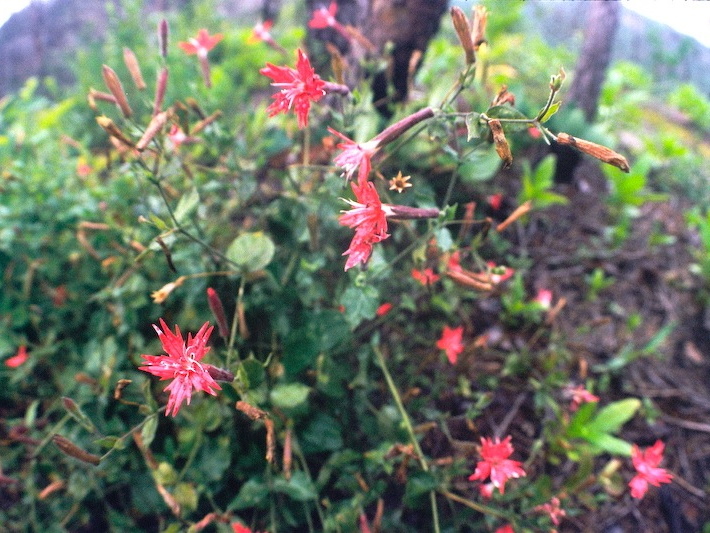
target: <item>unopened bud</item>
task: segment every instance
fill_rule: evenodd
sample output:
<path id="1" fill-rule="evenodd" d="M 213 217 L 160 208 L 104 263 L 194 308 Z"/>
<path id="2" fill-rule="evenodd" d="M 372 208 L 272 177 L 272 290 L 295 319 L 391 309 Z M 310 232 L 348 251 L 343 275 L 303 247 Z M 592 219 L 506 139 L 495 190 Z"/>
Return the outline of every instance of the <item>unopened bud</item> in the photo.
<path id="1" fill-rule="evenodd" d="M 154 115 L 158 114 L 161 110 L 166 91 L 168 78 L 168 69 L 164 66 L 159 73 L 156 82 L 156 87 L 153 113 Z"/>
<path id="2" fill-rule="evenodd" d="M 498 119 L 492 119 L 488 121 L 488 125 L 491 131 L 496 151 L 503 162 L 503 168 L 507 169 L 511 166 L 513 158 L 510 148 L 504 133 L 503 127 Z"/>
<path id="3" fill-rule="evenodd" d="M 64 453 L 79 460 L 96 466 L 100 464 L 101 459 L 98 455 L 91 454 L 80 448 L 69 440 L 62 436 L 57 434 L 52 437 L 52 442 Z"/>
<path id="4" fill-rule="evenodd" d="M 203 365 L 208 372 L 211 377 L 216 381 L 230 382 L 234 381 L 234 375 L 231 371 L 217 367 L 207 364 Z"/>
<path id="5" fill-rule="evenodd" d="M 473 13 L 473 22 L 471 34 L 475 50 L 479 50 L 478 49 L 482 43 L 487 42 L 485 36 L 488 15 L 487 10 L 483 5 L 475 5 Z"/>
<path id="6" fill-rule="evenodd" d="M 603 162 L 614 166 L 627 173 L 631 170 L 625 157 L 618 153 L 604 146 L 588 141 L 574 137 L 566 133 L 558 133 L 556 139 L 559 144 L 571 146 L 576 149 L 582 152 L 592 156 Z"/>
<path id="7" fill-rule="evenodd" d="M 209 125 L 218 119 L 222 116 L 222 113 L 219 109 L 209 116 L 201 120 L 197 123 L 195 125 L 192 129 L 192 134 L 195 135 L 199 133 Z"/>
<path id="8" fill-rule="evenodd" d="M 493 284 L 489 282 L 479 280 L 472 276 L 470 272 L 462 270 L 461 271 L 453 270 L 446 271 L 446 276 L 459 285 L 470 288 L 482 291 L 489 291 L 493 290 Z"/>
<path id="9" fill-rule="evenodd" d="M 466 59 L 466 63 L 470 65 L 475 62 L 475 48 L 471 33 L 471 29 L 470 22 L 461 8 L 455 6 L 452 7 L 450 12 L 455 30 L 465 53 Z"/>
<path id="10" fill-rule="evenodd" d="M 111 94 L 103 92 L 90 88 L 89 91 L 89 96 L 95 100 L 105 101 L 110 103 L 117 104 L 115 97 Z"/>
<path id="11" fill-rule="evenodd" d="M 528 213 L 532 208 L 532 202 L 529 200 L 519 206 L 501 223 L 496 227 L 496 231 L 501 232 L 518 219 Z"/>
<path id="12" fill-rule="evenodd" d="M 212 288 L 208 286 L 207 291 L 208 304 L 217 322 L 219 334 L 223 339 L 227 340 L 229 336 L 229 331 L 227 319 L 222 302 L 216 291 Z"/>
<path id="13" fill-rule="evenodd" d="M 559 74 L 551 76 L 550 89 L 555 92 L 560 90 L 562 84 L 566 77 L 566 73 L 562 67 L 560 67 Z"/>
<path id="14" fill-rule="evenodd" d="M 96 121 L 108 134 L 122 142 L 124 144 L 130 147 L 134 147 L 135 145 L 118 127 L 111 119 L 105 116 L 96 117 Z"/>
<path id="15" fill-rule="evenodd" d="M 285 431 L 284 443 L 283 448 L 283 466 L 284 476 L 288 481 L 291 477 L 292 461 L 292 429 L 289 425 Z"/>
<path id="16" fill-rule="evenodd" d="M 140 90 L 144 90 L 147 86 L 143 78 L 139 63 L 133 51 L 128 48 L 124 48 L 123 51 L 124 62 L 129 72 L 136 87 Z"/>
<path id="17" fill-rule="evenodd" d="M 142 137 L 136 144 L 136 149 L 143 152 L 152 139 L 162 130 L 166 123 L 168 118 L 168 112 L 160 112 L 154 116 L 149 123 Z"/>
<path id="18" fill-rule="evenodd" d="M 500 106 L 505 104 L 515 105 L 515 98 L 514 94 L 508 91 L 507 85 L 503 85 L 490 106 Z"/>
<path id="19" fill-rule="evenodd" d="M 415 125 L 422 121 L 430 118 L 434 116 L 433 108 L 427 107 L 407 117 L 388 127 L 373 138 L 379 148 L 395 140 L 404 133 Z"/>
<path id="20" fill-rule="evenodd" d="M 115 71 L 106 65 L 102 65 L 102 74 L 107 87 L 116 100 L 117 105 L 121 111 L 125 118 L 132 116 L 132 110 L 129 105 L 121 82 Z"/>
<path id="21" fill-rule="evenodd" d="M 168 22 L 163 18 L 158 25 L 158 35 L 160 55 L 164 58 L 168 57 L 167 56 L 167 52 L 168 40 L 169 29 Z"/>

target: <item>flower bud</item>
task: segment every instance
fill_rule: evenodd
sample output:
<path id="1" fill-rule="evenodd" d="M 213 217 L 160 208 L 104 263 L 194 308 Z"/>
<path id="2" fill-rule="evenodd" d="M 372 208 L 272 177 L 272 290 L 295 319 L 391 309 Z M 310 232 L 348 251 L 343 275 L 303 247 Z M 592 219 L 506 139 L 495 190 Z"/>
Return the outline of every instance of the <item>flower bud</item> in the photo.
<path id="1" fill-rule="evenodd" d="M 550 89 L 555 92 L 560 90 L 561 86 L 566 77 L 566 73 L 563 68 L 560 67 L 559 73 L 551 77 L 550 85 Z"/>
<path id="2" fill-rule="evenodd" d="M 528 213 L 532 208 L 532 202 L 529 200 L 519 206 L 501 223 L 496 227 L 496 231 L 500 232 L 504 231 L 507 227 L 524 215 Z"/>
<path id="3" fill-rule="evenodd" d="M 108 134 L 122 142 L 124 144 L 130 147 L 134 147 L 135 145 L 118 127 L 111 119 L 105 116 L 96 117 L 96 121 Z"/>
<path id="4" fill-rule="evenodd" d="M 488 17 L 487 9 L 481 5 L 475 5 L 473 13 L 472 38 L 475 50 L 476 50 L 486 41 L 485 34 L 487 22 L 487 15 Z"/>
<path id="5" fill-rule="evenodd" d="M 139 90 L 144 90 L 147 86 L 143 78 L 142 73 L 137 58 L 132 50 L 128 48 L 124 48 L 123 51 L 124 62 L 132 78 L 134 83 Z"/>
<path id="6" fill-rule="evenodd" d="M 163 18 L 158 25 L 158 35 L 160 55 L 164 58 L 168 57 L 167 56 L 168 37 L 169 29 L 168 22 Z"/>
<path id="7" fill-rule="evenodd" d="M 203 365 L 211 377 L 216 381 L 230 382 L 234 381 L 234 375 L 231 371 L 213 366 L 214 365 L 205 364 Z"/>
<path id="8" fill-rule="evenodd" d="M 465 270 L 448 270 L 445 275 L 459 285 L 470 288 L 482 291 L 489 291 L 493 290 L 493 284 L 487 281 L 483 281 L 472 275 L 476 274 Z"/>
<path id="9" fill-rule="evenodd" d="M 156 82 L 156 89 L 154 103 L 153 114 L 156 115 L 160 112 L 162 106 L 166 91 L 168 78 L 168 69 L 164 66 L 159 73 Z"/>
<path id="10" fill-rule="evenodd" d="M 226 340 L 229 338 L 229 330 L 226 316 L 222 302 L 219 296 L 213 288 L 209 287 L 207 291 L 208 304 L 216 320 L 218 326 L 218 330 L 221 337 Z"/>
<path id="11" fill-rule="evenodd" d="M 202 131 L 202 130 L 222 116 L 222 113 L 219 109 L 209 116 L 201 120 L 197 123 L 195 125 L 192 129 L 192 134 L 195 135 Z"/>
<path id="12" fill-rule="evenodd" d="M 64 453 L 81 461 L 98 466 L 100 463 L 101 459 L 98 455 L 91 454 L 80 448 L 70 441 L 61 435 L 55 434 L 52 438 L 52 442 Z"/>
<path id="13" fill-rule="evenodd" d="M 588 141 L 574 137 L 566 133 L 561 132 L 557 134 L 556 141 L 560 144 L 570 146 L 603 162 L 609 164 L 618 168 L 624 172 L 628 173 L 630 169 L 629 165 L 625 157 L 618 153 L 604 146 Z"/>
<path id="14" fill-rule="evenodd" d="M 491 104 L 491 106 L 500 106 L 505 104 L 515 105 L 515 98 L 514 94 L 508 91 L 507 85 L 503 85 L 500 90 Z"/>
<path id="15" fill-rule="evenodd" d="M 504 131 L 500 122 L 498 119 L 492 119 L 488 121 L 488 125 L 491 131 L 496 151 L 503 162 L 503 168 L 506 169 L 510 167 L 513 159 L 509 145 L 505 137 Z"/>
<path id="16" fill-rule="evenodd" d="M 396 219 L 417 219 L 436 218 L 440 215 L 440 211 L 435 208 L 419 208 L 403 205 L 388 204 L 389 210 L 386 216 Z"/>
<path id="17" fill-rule="evenodd" d="M 116 100 L 117 105 L 125 117 L 127 118 L 131 116 L 133 112 L 129 105 L 121 82 L 115 71 L 106 65 L 102 65 L 102 73 L 105 84 Z"/>
<path id="18" fill-rule="evenodd" d="M 385 129 L 371 140 L 375 141 L 377 147 L 383 146 L 395 140 L 408 130 L 420 122 L 433 117 L 434 113 L 433 108 L 427 107 L 401 120 Z"/>
<path id="19" fill-rule="evenodd" d="M 450 12 L 455 30 L 465 53 L 466 59 L 466 63 L 470 65 L 475 62 L 475 48 L 471 33 L 471 29 L 469 21 L 461 8 L 455 6 L 452 7 Z"/>
<path id="20" fill-rule="evenodd" d="M 154 303 L 159 304 L 163 303 L 168 297 L 174 289 L 182 285 L 185 280 L 185 276 L 181 276 L 174 281 L 167 284 L 162 287 L 158 291 L 154 291 L 151 295 Z"/>
<path id="21" fill-rule="evenodd" d="M 136 149 L 143 152 L 150 142 L 163 128 L 167 122 L 168 114 L 167 112 L 160 112 L 154 116 L 149 123 L 142 137 L 136 144 Z"/>

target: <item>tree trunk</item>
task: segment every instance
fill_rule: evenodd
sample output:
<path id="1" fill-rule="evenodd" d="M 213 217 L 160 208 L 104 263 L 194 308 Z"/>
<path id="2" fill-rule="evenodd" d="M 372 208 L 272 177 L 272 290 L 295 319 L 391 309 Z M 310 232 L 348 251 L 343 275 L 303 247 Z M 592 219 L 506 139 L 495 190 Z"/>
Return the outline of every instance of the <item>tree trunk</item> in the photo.
<path id="1" fill-rule="evenodd" d="M 597 1 L 590 3 L 586 24 L 586 29 L 582 49 L 578 59 L 572 84 L 566 98 L 567 105 L 575 106 L 582 110 L 587 121 L 592 122 L 596 117 L 599 97 L 611 56 L 612 47 L 619 21 L 620 3 L 613 1 Z M 555 179 L 556 183 L 568 183 L 572 180 L 574 171 L 581 158 L 580 154 L 572 148 L 553 144 L 553 151 L 558 157 L 556 168 Z"/>

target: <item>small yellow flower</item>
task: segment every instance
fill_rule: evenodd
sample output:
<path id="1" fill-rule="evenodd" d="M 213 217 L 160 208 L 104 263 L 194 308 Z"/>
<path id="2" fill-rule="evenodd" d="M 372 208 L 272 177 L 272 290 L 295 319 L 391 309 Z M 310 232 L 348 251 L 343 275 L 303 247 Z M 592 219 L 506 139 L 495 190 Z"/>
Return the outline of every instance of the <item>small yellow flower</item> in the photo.
<path id="1" fill-rule="evenodd" d="M 389 190 L 395 190 L 399 193 L 402 193 L 407 187 L 412 187 L 412 183 L 407 182 L 412 176 L 403 176 L 400 170 L 396 176 L 389 180 L 390 185 Z"/>
<path id="2" fill-rule="evenodd" d="M 163 303 L 168 297 L 174 289 L 182 285 L 185 280 L 185 276 L 181 276 L 173 282 L 171 282 L 165 285 L 160 289 L 151 293 L 151 297 L 154 303 L 159 304 Z"/>

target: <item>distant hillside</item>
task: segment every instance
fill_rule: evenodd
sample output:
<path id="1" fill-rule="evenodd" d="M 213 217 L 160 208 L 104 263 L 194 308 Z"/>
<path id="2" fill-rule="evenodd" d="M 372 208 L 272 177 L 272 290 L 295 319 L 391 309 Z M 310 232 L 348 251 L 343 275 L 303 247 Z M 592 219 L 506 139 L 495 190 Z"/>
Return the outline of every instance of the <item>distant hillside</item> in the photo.
<path id="1" fill-rule="evenodd" d="M 710 48 L 704 46 L 693 38 L 679 33 L 668 26 L 648 19 L 632 11 L 622 7 L 621 18 L 613 49 L 613 59 L 631 61 L 642 65 L 659 81 L 667 80 L 669 84 L 683 81 L 692 83 L 706 93 L 710 95 Z M 581 45 L 589 2 L 526 2 L 524 9 L 524 18 L 527 29 L 540 34 L 544 40 L 553 45 L 563 44 L 577 51 Z"/>
<path id="2" fill-rule="evenodd" d="M 113 4 L 116 12 L 120 13 L 121 0 L 51 0 L 45 3 L 34 3 L 24 10 L 12 16 L 0 29 L 0 96 L 16 90 L 31 76 L 54 76 L 62 84 L 70 84 L 73 78 L 65 57 L 81 46 L 87 46 L 102 39 L 107 27 L 106 4 Z M 710 50 L 691 38 L 677 33 L 669 27 L 647 19 L 627 9 L 623 9 L 621 23 L 614 47 L 614 58 L 634 61 L 644 66 L 660 80 L 691 82 L 710 95 Z M 563 44 L 577 50 L 581 43 L 588 2 L 525 2 L 523 19 L 527 30 L 538 33 L 552 45 Z M 234 19 L 240 14 L 257 11 L 263 0 L 217 0 L 221 14 Z M 193 0 L 145 0 L 146 11 L 164 11 L 169 5 L 171 9 L 181 9 Z"/>

